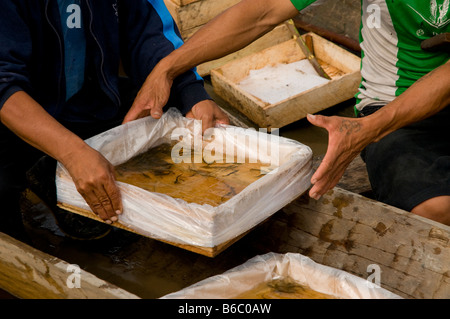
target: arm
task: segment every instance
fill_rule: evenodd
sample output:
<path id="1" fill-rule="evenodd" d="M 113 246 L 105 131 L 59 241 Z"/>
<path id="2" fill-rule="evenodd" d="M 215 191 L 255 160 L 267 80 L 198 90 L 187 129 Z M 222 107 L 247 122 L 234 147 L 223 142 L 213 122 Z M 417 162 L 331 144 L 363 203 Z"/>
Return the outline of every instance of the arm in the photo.
<path id="1" fill-rule="evenodd" d="M 290 0 L 243 0 L 218 16 L 203 27 L 197 32 L 179 48 L 171 53 L 160 61 L 149 75 L 144 83 L 132 109 L 125 119 L 125 122 L 134 119 L 144 108 L 152 113 L 162 113 L 160 111 L 167 101 L 174 80 L 183 73 L 204 62 L 221 57 L 244 47 L 273 28 L 280 23 L 298 14 L 298 10 L 293 5 Z"/>
<path id="2" fill-rule="evenodd" d="M 327 129 L 329 133 L 329 139 L 327 152 L 321 164 L 311 179 L 313 186 L 310 191 L 310 197 L 317 199 L 336 185 L 350 163 L 366 146 L 381 139 L 393 131 L 431 116 L 450 105 L 450 61 L 423 77 L 396 99 L 371 115 L 361 118 L 354 119 L 334 116 L 328 117 L 316 115 L 308 115 L 308 119 L 312 124 Z"/>
<path id="3" fill-rule="evenodd" d="M 169 54 L 183 43 L 172 17 L 162 1 L 158 0 L 138 0 L 136 1 L 123 1 L 120 12 L 122 48 L 122 59 L 127 73 L 137 86 L 141 86 L 149 74 L 160 60 Z M 211 116 L 221 122 L 228 123 L 228 118 L 211 99 L 203 87 L 203 79 L 190 67 L 177 75 L 168 97 L 175 103 L 182 113 L 197 118 L 199 114 L 205 118 Z M 144 116 L 151 115 L 155 118 L 159 118 L 162 114 L 162 109 L 169 99 L 164 100 L 158 109 L 153 109 L 151 113 L 145 104 L 139 103 L 144 92 L 141 89 L 124 123 Z M 190 112 L 194 107 L 196 108 L 195 112 Z"/>
<path id="4" fill-rule="evenodd" d="M 61 162 L 68 170 L 73 179 L 77 189 L 95 213 L 108 222 L 117 220 L 116 214 L 122 212 L 122 207 L 119 191 L 115 184 L 113 167 L 102 155 L 90 147 L 81 139 L 63 126 L 50 115 L 24 91 L 18 91 L 8 99 L 0 110 L 0 121 L 17 135 L 29 144 Z"/>
<path id="5" fill-rule="evenodd" d="M 7 100 L 0 111 L 0 121 L 22 139 L 34 147 L 44 152 L 62 163 L 70 173 L 79 192 L 84 198 L 94 213 L 107 222 L 117 221 L 116 214 L 121 214 L 122 206 L 119 190 L 115 184 L 114 170 L 111 164 L 99 153 L 85 144 L 83 140 L 68 130 L 51 116 L 24 91 L 18 91 Z"/>
<path id="6" fill-rule="evenodd" d="M 28 143 L 58 160 L 68 169 L 78 189 L 92 209 L 96 213 L 103 219 L 115 221 L 117 212 L 122 210 L 119 192 L 109 174 L 111 170 L 110 164 L 97 152 L 89 147 L 80 139 L 61 125 L 43 109 L 30 95 L 34 88 L 29 77 L 29 66 L 32 60 L 32 42 L 26 16 L 22 10 L 28 5 L 24 2 L 18 1 L 6 2 L 0 13 L 0 121 L 17 135 Z"/>

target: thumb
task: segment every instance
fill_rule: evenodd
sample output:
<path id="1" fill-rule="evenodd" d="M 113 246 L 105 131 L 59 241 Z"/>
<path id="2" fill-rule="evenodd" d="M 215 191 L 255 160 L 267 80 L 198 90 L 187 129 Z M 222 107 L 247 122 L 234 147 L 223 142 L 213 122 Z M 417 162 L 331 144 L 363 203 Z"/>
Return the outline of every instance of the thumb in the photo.
<path id="1" fill-rule="evenodd" d="M 229 125 L 230 124 L 230 120 L 227 114 L 221 111 L 216 115 L 216 123 L 219 124 Z"/>
<path id="2" fill-rule="evenodd" d="M 325 128 L 326 124 L 326 117 L 325 117 L 321 115 L 317 115 L 307 114 L 307 118 L 310 123 L 316 126 L 320 127 Z"/>
<path id="3" fill-rule="evenodd" d="M 139 107 L 138 103 L 134 102 L 133 104 L 125 116 L 123 121 L 122 124 L 124 124 L 128 122 L 133 121 L 145 115 L 145 111 L 143 108 Z"/>
<path id="4" fill-rule="evenodd" d="M 163 110 L 162 110 L 163 108 L 159 106 L 153 106 L 150 111 L 150 115 L 154 118 L 157 119 L 161 118 L 162 114 L 163 114 Z"/>

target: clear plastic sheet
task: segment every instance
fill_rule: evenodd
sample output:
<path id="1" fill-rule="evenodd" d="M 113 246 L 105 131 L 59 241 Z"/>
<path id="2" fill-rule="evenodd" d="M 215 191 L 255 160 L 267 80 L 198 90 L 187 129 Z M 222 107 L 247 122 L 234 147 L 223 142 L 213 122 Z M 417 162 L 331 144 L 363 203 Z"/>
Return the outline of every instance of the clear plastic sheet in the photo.
<path id="1" fill-rule="evenodd" d="M 292 253 L 283 254 L 269 253 L 264 255 L 254 257 L 245 263 L 222 274 L 205 279 L 193 285 L 179 291 L 161 297 L 161 299 L 232 299 L 254 288 L 262 283 L 282 278 L 290 278 L 298 283 L 309 287 L 315 291 L 343 299 L 401 299 L 401 297 L 366 280 L 341 270 L 316 263 L 311 259 L 300 254 Z"/>
<path id="2" fill-rule="evenodd" d="M 124 211 L 119 217 L 120 223 L 146 236 L 179 244 L 185 244 L 204 247 L 215 247 L 244 233 L 266 219 L 310 188 L 310 179 L 312 171 L 312 153 L 310 148 L 296 141 L 253 130 L 221 125 L 213 129 L 214 138 L 207 147 L 215 147 L 217 152 L 224 143 L 228 146 L 222 148 L 226 154 L 229 145 L 235 146 L 235 154 L 245 153 L 246 158 L 257 157 L 267 164 L 266 168 L 268 173 L 219 206 L 192 203 L 160 193 L 150 192 L 133 185 L 117 182 L 122 196 Z M 115 166 L 123 163 L 135 156 L 164 143 L 173 143 L 174 137 L 183 135 L 182 142 L 191 145 L 201 133 L 201 125 L 199 121 L 185 118 L 175 109 L 170 109 L 158 120 L 148 117 L 122 125 L 86 140 L 86 143 L 101 153 Z M 89 206 L 77 191 L 72 179 L 62 164 L 58 163 L 56 175 L 57 197 L 58 202 L 66 204 L 90 211 Z M 267 141 L 266 147 L 262 147 L 261 141 Z M 257 139 L 259 143 L 251 143 L 252 138 Z"/>

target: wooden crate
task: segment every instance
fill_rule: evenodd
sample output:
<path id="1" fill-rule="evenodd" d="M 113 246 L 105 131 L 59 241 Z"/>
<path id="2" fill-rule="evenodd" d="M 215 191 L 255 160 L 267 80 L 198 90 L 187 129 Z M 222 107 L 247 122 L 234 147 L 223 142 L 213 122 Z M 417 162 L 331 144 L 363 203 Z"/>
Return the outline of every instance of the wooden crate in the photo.
<path id="1" fill-rule="evenodd" d="M 361 80 L 360 69 L 360 58 L 329 41 L 313 33 L 307 33 L 312 37 L 315 55 L 322 67 L 331 78 L 329 82 L 294 95 L 279 102 L 271 104 L 263 101 L 243 90 L 239 87 L 238 83 L 247 77 L 251 70 L 257 70 L 267 66 L 283 63 L 292 63 L 306 58 L 295 39 L 290 40 L 237 60 L 233 61 L 211 71 L 211 78 L 214 91 L 238 110 L 244 114 L 251 120 L 261 127 L 274 128 L 279 128 L 303 118 L 309 113 L 315 113 L 352 98 L 356 93 Z"/>
<path id="2" fill-rule="evenodd" d="M 165 4 L 176 23 L 184 40 L 188 39 L 196 31 L 203 25 L 219 14 L 240 1 L 241 0 L 164 0 Z"/>
<path id="3" fill-rule="evenodd" d="M 227 156 L 236 156 L 236 163 L 242 162 L 240 158 L 251 159 L 256 155 L 261 164 L 256 168 L 263 171 L 257 174 L 258 179 L 250 182 L 239 191 L 232 189 L 232 199 L 219 203 L 204 204 L 198 201 L 172 197 L 163 190 L 150 191 L 124 181 L 118 182 L 125 213 L 112 225 L 209 257 L 216 256 L 309 188 L 312 163 L 312 152 L 309 147 L 295 141 L 281 137 L 272 137 L 261 131 L 227 128 L 215 128 L 213 140 L 208 142 L 208 147 Z M 91 138 L 85 142 L 101 153 L 114 165 L 119 165 L 145 151 L 165 143 L 172 143 L 173 136 L 180 128 L 194 135 L 193 123 L 184 117 L 175 109 L 169 109 L 159 121 L 149 118 L 136 121 L 127 126 L 120 126 Z M 56 172 L 56 186 L 58 207 L 68 211 L 101 221 L 91 210 L 76 189 L 72 179 L 59 163 Z M 169 171 L 177 164 L 172 159 Z M 204 193 L 197 193 L 196 199 L 200 200 Z M 229 173 L 235 173 L 238 169 L 234 166 Z M 183 150 L 192 144 L 185 143 Z M 194 167 L 189 166 L 190 173 Z M 207 192 L 215 192 L 210 188 Z"/>
<path id="4" fill-rule="evenodd" d="M 281 24 L 268 33 L 261 37 L 242 49 L 228 55 L 222 58 L 218 59 L 208 62 L 202 64 L 197 67 L 197 71 L 201 76 L 205 76 L 210 74 L 211 70 L 218 68 L 232 61 L 238 60 L 242 58 L 271 47 L 289 40 L 293 39 L 293 35 L 286 26 L 285 24 Z"/>

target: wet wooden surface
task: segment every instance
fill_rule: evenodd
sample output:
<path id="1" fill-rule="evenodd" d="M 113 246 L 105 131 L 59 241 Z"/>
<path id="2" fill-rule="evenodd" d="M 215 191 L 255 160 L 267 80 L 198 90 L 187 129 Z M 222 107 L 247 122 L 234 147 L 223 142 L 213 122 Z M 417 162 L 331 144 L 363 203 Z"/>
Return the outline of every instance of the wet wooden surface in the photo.
<path id="1" fill-rule="evenodd" d="M 12 295 L 21 298 L 58 299 L 63 298 L 98 299 L 134 299 L 138 297 L 133 294 L 113 285 L 75 266 L 71 267 L 67 262 L 44 253 L 12 238 L 0 232 L 0 288 L 8 292 Z M 79 282 L 77 278 L 81 278 Z"/>
<path id="2" fill-rule="evenodd" d="M 289 225 L 277 245 L 291 250 L 295 244 L 298 251 L 310 257 L 317 262 L 340 269 L 367 278 L 369 264 L 381 267 L 381 282 L 383 287 L 405 298 L 450 298 L 450 227 L 432 221 L 336 187 L 319 201 L 307 199 L 296 201 L 286 207 L 278 217 L 277 222 L 281 228 Z"/>
<path id="3" fill-rule="evenodd" d="M 64 236 L 59 230 L 49 210 L 39 201 L 29 201 L 24 216 L 30 239 L 28 244 L 20 243 L 0 233 L 0 253 L 8 253 L 13 259 L 13 269 L 2 261 L 11 259 L 0 257 L 1 272 L 0 288 L 10 291 L 13 278 L 28 278 L 24 274 L 42 274 L 45 282 L 59 278 L 59 284 L 63 286 L 68 274 L 65 270 L 56 276 L 41 260 L 50 257 L 68 264 L 78 264 L 84 271 L 106 282 L 109 287 L 115 286 L 141 298 L 157 298 L 169 293 L 177 291 L 201 280 L 224 272 L 243 263 L 252 257 L 270 252 L 284 253 L 288 252 L 301 253 L 317 262 L 344 270 L 364 278 L 369 276 L 367 265 L 376 264 L 381 267 L 381 282 L 383 287 L 406 298 L 450 298 L 450 261 L 449 257 L 450 231 L 448 227 L 382 204 L 356 194 L 370 191 L 364 166 L 355 161 L 355 169 L 360 171 L 359 183 L 353 183 L 355 170 L 348 171 L 336 189 L 317 202 L 306 197 L 299 198 L 214 258 L 205 257 L 161 242 L 120 230 L 112 232 L 107 238 L 93 242 L 76 242 Z M 306 21 L 329 28 L 356 39 L 359 28 L 359 0 L 339 0 L 331 6 L 314 7 L 303 16 Z M 26 288 L 14 290 L 16 297 L 42 298 L 41 288 L 49 286 L 45 283 L 30 296 Z M 231 110 L 226 110 L 237 116 L 233 118 L 239 126 L 257 127 L 254 123 Z M 315 145 L 309 134 L 300 136 L 302 140 Z M 320 130 L 312 129 L 314 137 L 326 138 Z M 348 14 L 354 17 L 339 24 L 341 16 Z M 316 154 L 316 165 L 324 154 Z M 191 0 L 180 0 L 189 4 Z M 74 291 L 77 295 L 84 292 Z"/>
<path id="4" fill-rule="evenodd" d="M 270 252 L 283 253 L 291 252 L 305 255 L 319 263 L 349 272 L 363 278 L 369 278 L 369 265 L 378 265 L 381 270 L 381 286 L 405 298 L 450 298 L 450 227 L 426 219 L 380 203 L 340 188 L 336 188 L 317 202 L 304 196 L 296 200 L 274 215 L 214 258 L 207 257 L 122 230 L 115 231 L 108 237 L 98 241 L 82 243 L 71 240 L 59 233 L 49 212 L 38 203 L 28 207 L 27 223 L 33 247 L 22 245 L 18 253 L 30 257 L 17 269 L 32 269 L 34 263 L 41 265 L 40 251 L 70 264 L 78 264 L 84 270 L 106 282 L 141 298 L 156 298 L 182 289 L 211 276 L 217 275 L 242 264 L 252 257 Z M 5 278 L 22 277 L 21 271 L 15 273 L 9 270 L 0 282 L 0 288 L 5 289 Z M 65 270 L 58 275 L 66 279 L 68 275 Z M 22 298 L 25 290 L 17 293 Z"/>

